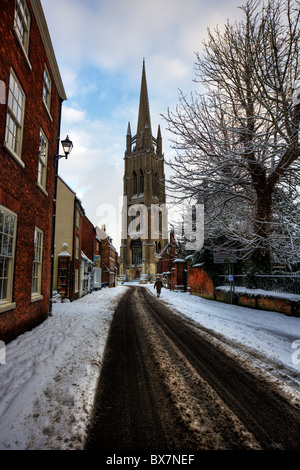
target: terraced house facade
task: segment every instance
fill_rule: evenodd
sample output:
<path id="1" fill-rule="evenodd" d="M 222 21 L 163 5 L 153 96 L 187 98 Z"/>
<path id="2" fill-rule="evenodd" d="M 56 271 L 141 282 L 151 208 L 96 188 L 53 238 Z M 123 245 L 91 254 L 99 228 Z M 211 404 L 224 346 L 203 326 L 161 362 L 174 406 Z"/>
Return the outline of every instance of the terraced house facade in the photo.
<path id="1" fill-rule="evenodd" d="M 53 239 L 53 218 L 56 183 L 58 145 L 60 134 L 61 106 L 66 97 L 40 0 L 0 0 L 0 76 L 1 90 L 0 113 L 0 340 L 7 342 L 42 322 L 49 315 L 50 301 Z"/>

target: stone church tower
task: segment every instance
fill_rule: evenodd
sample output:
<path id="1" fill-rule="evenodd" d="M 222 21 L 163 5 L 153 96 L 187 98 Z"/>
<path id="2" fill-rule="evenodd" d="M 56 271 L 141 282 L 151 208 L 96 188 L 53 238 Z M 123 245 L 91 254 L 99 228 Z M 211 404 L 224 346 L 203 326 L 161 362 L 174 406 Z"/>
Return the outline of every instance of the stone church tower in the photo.
<path id="1" fill-rule="evenodd" d="M 124 160 L 125 162 L 121 244 L 120 255 L 120 278 L 124 280 L 137 280 L 146 281 L 154 279 L 157 273 L 157 267 L 158 255 L 168 243 L 167 216 L 165 208 L 166 199 L 165 192 L 164 157 L 162 150 L 162 140 L 160 126 L 158 127 L 157 138 L 153 137 L 152 133 L 146 76 L 145 61 L 143 63 L 137 130 L 137 134 L 132 136 L 130 122 L 127 131 L 127 142 Z"/>

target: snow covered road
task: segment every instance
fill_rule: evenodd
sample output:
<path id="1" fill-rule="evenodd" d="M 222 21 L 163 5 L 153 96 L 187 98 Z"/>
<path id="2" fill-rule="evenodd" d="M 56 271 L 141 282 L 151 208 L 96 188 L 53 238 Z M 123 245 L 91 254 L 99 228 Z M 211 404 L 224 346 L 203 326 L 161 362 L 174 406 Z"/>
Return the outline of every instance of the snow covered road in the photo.
<path id="1" fill-rule="evenodd" d="M 213 334 L 218 333 L 241 355 L 243 355 L 250 361 L 265 369 L 300 391 L 300 318 L 290 317 L 280 313 L 252 309 L 208 300 L 182 292 L 174 293 L 164 289 L 162 299 L 170 306 L 194 320 Z"/>
<path id="2" fill-rule="evenodd" d="M 95 292 L 72 303 L 58 303 L 53 305 L 53 316 L 32 331 L 21 336 L 6 346 L 5 353 L 5 364 L 0 364 L 0 420 L 1 424 L 0 437 L 0 449 L 82 449 L 86 429 L 92 406 L 106 340 L 111 320 L 119 299 L 126 290 L 127 286 L 119 286 L 114 289 L 105 289 Z M 300 340 L 300 318 L 288 317 L 277 313 L 260 311 L 208 301 L 185 293 L 173 292 L 163 289 L 161 300 L 221 337 L 228 345 L 257 366 L 273 374 L 280 380 L 279 384 L 293 397 L 299 399 L 300 347 L 295 341 Z M 149 290 L 154 294 L 153 285 L 148 285 Z"/>

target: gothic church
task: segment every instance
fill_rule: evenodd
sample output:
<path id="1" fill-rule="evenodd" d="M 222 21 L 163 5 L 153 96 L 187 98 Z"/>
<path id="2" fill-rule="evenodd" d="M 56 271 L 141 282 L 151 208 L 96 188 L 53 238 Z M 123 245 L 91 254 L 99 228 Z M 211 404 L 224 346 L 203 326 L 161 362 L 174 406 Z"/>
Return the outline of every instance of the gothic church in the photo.
<path id="1" fill-rule="evenodd" d="M 162 150 L 162 140 L 160 126 L 158 126 L 157 138 L 153 137 L 152 132 L 145 65 L 143 60 L 143 65 L 138 118 L 137 131 L 136 135 L 132 136 L 130 123 L 128 123 L 125 157 L 124 186 L 122 220 L 122 230 L 120 254 L 120 280 L 134 280 L 147 281 L 152 280 L 156 277 L 158 256 L 168 242 L 167 217 L 165 209 L 166 200 L 165 191 L 164 156 Z"/>

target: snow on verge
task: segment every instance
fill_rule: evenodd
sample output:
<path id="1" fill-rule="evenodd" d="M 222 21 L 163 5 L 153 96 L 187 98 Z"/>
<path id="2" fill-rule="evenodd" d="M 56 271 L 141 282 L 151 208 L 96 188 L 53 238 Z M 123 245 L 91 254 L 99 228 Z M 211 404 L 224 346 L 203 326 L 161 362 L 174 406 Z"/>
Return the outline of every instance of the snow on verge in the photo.
<path id="1" fill-rule="evenodd" d="M 0 419 L 1 423 L 0 436 L 0 449 L 22 450 L 26 449 L 39 450 L 62 450 L 81 449 L 89 416 L 91 411 L 105 345 L 112 317 L 118 302 L 127 289 L 124 285 L 111 289 L 104 289 L 90 294 L 72 303 L 54 303 L 53 308 L 53 315 L 35 329 L 22 335 L 6 346 L 6 364 L 0 364 Z"/>

